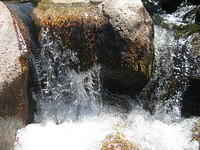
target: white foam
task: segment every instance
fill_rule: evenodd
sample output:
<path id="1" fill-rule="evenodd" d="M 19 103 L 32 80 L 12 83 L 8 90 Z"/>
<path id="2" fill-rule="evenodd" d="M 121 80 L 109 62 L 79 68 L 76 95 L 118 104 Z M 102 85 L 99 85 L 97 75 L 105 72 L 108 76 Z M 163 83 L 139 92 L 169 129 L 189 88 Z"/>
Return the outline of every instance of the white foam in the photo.
<path id="1" fill-rule="evenodd" d="M 194 119 L 186 120 L 179 122 L 175 122 L 169 124 L 156 119 L 152 116 L 145 112 L 141 109 L 137 109 L 128 115 L 128 119 L 123 119 L 119 117 L 116 117 L 109 115 L 88 118 L 79 122 L 65 122 L 59 125 L 49 122 L 45 124 L 33 124 L 29 125 L 23 129 L 19 130 L 17 135 L 17 139 L 14 150 L 100 150 L 102 143 L 104 139 L 107 135 L 119 132 L 125 135 L 127 139 L 135 143 L 143 150 L 198 150 L 198 142 L 191 142 L 192 135 L 191 130 L 193 124 L 195 120 Z"/>

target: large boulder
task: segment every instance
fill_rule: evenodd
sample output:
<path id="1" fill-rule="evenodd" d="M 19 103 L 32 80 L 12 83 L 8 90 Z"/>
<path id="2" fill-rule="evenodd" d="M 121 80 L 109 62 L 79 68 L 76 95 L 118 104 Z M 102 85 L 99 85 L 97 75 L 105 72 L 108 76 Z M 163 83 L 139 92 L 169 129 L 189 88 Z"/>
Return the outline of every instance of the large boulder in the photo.
<path id="1" fill-rule="evenodd" d="M 17 23 L 17 19 L 13 19 L 11 14 L 7 7 L 1 2 L 0 3 L 0 58 L 1 56 L 0 63 L 0 117 L 6 118 L 9 117 L 15 117 L 22 121 L 26 122 L 28 118 L 28 98 L 27 93 L 28 73 L 27 46 L 22 34 L 20 31 L 20 27 Z"/>
<path id="2" fill-rule="evenodd" d="M 95 1 L 82 1 L 74 3 L 67 2 L 65 5 L 53 4 L 43 1 L 40 2 L 34 12 L 34 17 L 37 23 L 36 24 L 43 29 L 48 30 L 48 34 L 51 38 L 51 40 L 60 40 L 63 44 L 59 46 L 66 50 L 66 46 L 71 49 L 77 51 L 80 62 L 81 63 L 77 64 L 81 66 L 80 70 L 85 70 L 95 63 L 101 63 L 102 67 L 104 86 L 112 91 L 130 94 L 134 95 L 143 88 L 151 75 L 151 71 L 153 58 L 153 23 L 149 15 L 140 0 L 124 0 L 123 2 L 119 0 Z"/>
<path id="3" fill-rule="evenodd" d="M 124 0 L 123 2 L 119 0 L 108 0 L 103 3 L 103 13 L 108 19 L 111 25 L 113 30 L 113 34 L 110 38 L 110 41 L 104 43 L 108 48 L 103 48 L 102 52 L 103 56 L 102 62 L 105 67 L 105 85 L 110 89 L 119 90 L 123 92 L 132 93 L 140 91 L 146 83 L 151 75 L 151 70 L 153 58 L 153 23 L 148 13 L 140 0 L 136 0 L 132 1 L 128 0 Z M 111 43 L 112 47 L 110 48 Z M 107 60 L 104 58 L 108 58 Z"/>

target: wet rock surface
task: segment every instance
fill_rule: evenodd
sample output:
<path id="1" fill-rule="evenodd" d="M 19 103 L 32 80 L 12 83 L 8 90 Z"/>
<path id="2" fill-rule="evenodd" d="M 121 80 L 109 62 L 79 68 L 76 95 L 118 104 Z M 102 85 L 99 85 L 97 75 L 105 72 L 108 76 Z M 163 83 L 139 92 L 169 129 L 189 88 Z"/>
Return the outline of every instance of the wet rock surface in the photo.
<path id="1" fill-rule="evenodd" d="M 189 42 L 191 43 L 190 52 L 191 50 L 190 56 L 190 60 L 191 70 L 189 76 L 189 77 L 195 79 L 199 79 L 200 81 L 200 33 L 197 32 L 197 33 L 192 34 L 190 39 Z"/>
<path id="2" fill-rule="evenodd" d="M 0 68 L 0 116 L 3 117 L 10 116 L 15 117 L 26 122 L 28 117 L 28 98 L 27 93 L 28 73 L 28 69 L 26 55 L 24 52 L 27 51 L 26 47 L 23 42 L 25 41 L 19 31 L 19 27 L 16 23 L 16 20 L 12 18 L 11 14 L 6 6 L 0 1 L 0 36 L 2 37 L 0 40 Z"/>
<path id="3" fill-rule="evenodd" d="M 61 6 L 48 4 L 44 2 L 40 2 L 34 12 L 37 24 L 43 28 L 47 28 L 52 35 L 52 39 L 58 39 L 62 42 L 61 46 L 70 48 L 78 52 L 81 67 L 80 70 L 87 70 L 92 64 L 97 63 L 102 64 L 103 76 L 105 87 L 113 91 L 116 91 L 114 87 L 119 87 L 117 92 L 123 93 L 125 92 L 134 95 L 143 88 L 151 75 L 151 70 L 153 58 L 153 24 L 149 15 L 140 0 L 131 1 L 127 0 L 122 3 L 119 1 L 114 1 L 110 0 L 102 3 L 73 3 Z"/>

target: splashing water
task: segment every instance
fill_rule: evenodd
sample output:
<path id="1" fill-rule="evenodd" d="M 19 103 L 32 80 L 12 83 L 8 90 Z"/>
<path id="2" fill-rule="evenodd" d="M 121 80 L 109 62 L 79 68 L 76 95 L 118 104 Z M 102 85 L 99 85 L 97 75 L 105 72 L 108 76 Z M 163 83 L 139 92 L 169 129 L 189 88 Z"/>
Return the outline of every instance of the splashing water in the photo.
<path id="1" fill-rule="evenodd" d="M 195 120 L 186 120 L 178 122 L 170 123 L 165 123 L 162 121 L 158 120 L 140 108 L 135 108 L 135 110 L 129 114 L 127 120 L 110 114 L 108 115 L 102 115 L 94 117 L 90 117 L 81 121 L 75 122 L 69 122 L 67 121 L 61 124 L 57 125 L 52 122 L 48 122 L 45 124 L 33 124 L 29 125 L 25 128 L 18 131 L 17 140 L 15 146 L 15 150 L 45 150 L 43 149 L 53 150 L 57 149 L 60 150 L 64 149 L 68 150 L 100 150 L 103 142 L 106 136 L 111 134 L 120 133 L 124 134 L 128 140 L 135 143 L 143 150 L 198 150 L 198 143 L 190 141 L 191 137 L 191 131 L 192 125 Z"/>
<path id="2" fill-rule="evenodd" d="M 132 107 L 132 111 L 128 113 L 121 113 L 118 109 L 106 110 L 110 107 L 103 105 L 103 100 L 100 74 L 101 68 L 99 65 L 95 65 L 86 72 L 80 72 L 78 67 L 72 68 L 80 63 L 76 53 L 64 46 L 59 39 L 53 41 L 48 29 L 42 29 L 41 36 L 42 49 L 36 57 L 35 62 L 36 74 L 38 82 L 38 89 L 32 92 L 37 102 L 37 111 L 35 115 L 35 123 L 27 125 L 25 128 L 18 130 L 14 150 L 100 150 L 106 136 L 111 134 L 120 133 L 124 135 L 126 139 L 138 145 L 143 150 L 199 150 L 198 143 L 192 140 L 192 131 L 193 125 L 196 119 L 185 119 L 180 117 L 180 104 L 182 93 L 184 86 L 175 90 L 174 94 L 166 98 L 167 88 L 170 88 L 171 83 L 167 82 L 173 78 L 178 84 L 185 85 L 186 77 L 180 74 L 181 70 L 187 69 L 187 55 L 182 53 L 178 60 L 180 63 L 175 63 L 174 57 L 180 54 L 174 51 L 175 47 L 182 49 L 185 44 L 184 40 L 175 40 L 171 32 L 158 26 L 155 26 L 155 45 L 156 49 L 155 54 L 155 69 L 153 77 L 142 93 L 152 102 L 156 99 L 160 99 L 167 98 L 156 105 L 156 111 L 154 115 L 151 115 L 135 103 L 135 101 L 127 96 L 121 96 L 129 102 Z M 156 84 L 154 91 L 153 96 L 149 96 L 144 94 L 148 89 L 153 87 L 152 83 Z M 117 97 L 111 94 L 110 99 Z"/>

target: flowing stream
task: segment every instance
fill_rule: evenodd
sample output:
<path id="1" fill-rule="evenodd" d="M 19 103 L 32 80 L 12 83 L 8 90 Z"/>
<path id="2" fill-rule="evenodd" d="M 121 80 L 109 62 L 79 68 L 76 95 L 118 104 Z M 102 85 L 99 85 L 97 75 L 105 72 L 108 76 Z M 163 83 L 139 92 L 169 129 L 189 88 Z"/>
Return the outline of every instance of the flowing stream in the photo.
<path id="1" fill-rule="evenodd" d="M 33 58 L 35 74 L 35 78 L 37 82 L 37 86 L 32 92 L 33 97 L 36 102 L 37 111 L 34 117 L 34 123 L 27 125 L 25 128 L 18 130 L 14 150 L 101 150 L 101 148 L 106 136 L 119 133 L 124 135 L 126 139 L 136 144 L 142 150 L 199 150 L 199 143 L 192 140 L 192 128 L 197 118 L 192 118 L 188 119 L 181 117 L 180 108 L 183 93 L 187 85 L 187 73 L 188 67 L 187 56 L 189 52 L 187 43 L 187 39 L 175 39 L 171 30 L 168 30 L 158 25 L 155 25 L 155 57 L 153 77 L 144 89 L 138 98 L 133 99 L 125 95 L 117 95 L 103 89 L 101 85 L 101 66 L 97 64 L 92 67 L 87 72 L 80 72 L 78 67 L 75 71 L 72 66 L 78 66 L 79 60 L 76 53 L 64 46 L 60 40 L 52 40 L 48 28 L 43 28 L 41 34 L 41 39 L 42 47 Z M 105 104 L 105 99 L 113 99 L 116 101 L 123 101 L 129 109 L 127 112 L 120 104 L 114 105 Z M 153 115 L 143 109 L 143 105 L 149 104 L 149 102 L 154 103 L 154 110 Z M 168 94 L 173 87 L 174 89 L 173 95 Z M 167 21 L 177 14 L 172 14 Z M 166 18 L 166 15 L 159 15 L 163 18 Z M 138 101 L 143 103 L 139 105 Z"/>

